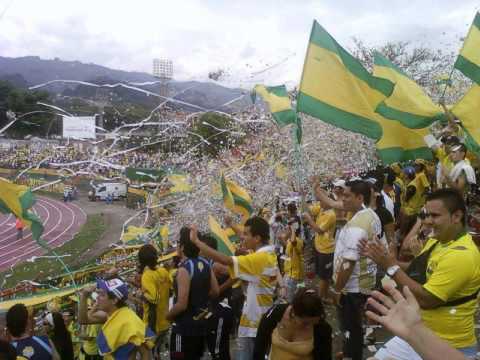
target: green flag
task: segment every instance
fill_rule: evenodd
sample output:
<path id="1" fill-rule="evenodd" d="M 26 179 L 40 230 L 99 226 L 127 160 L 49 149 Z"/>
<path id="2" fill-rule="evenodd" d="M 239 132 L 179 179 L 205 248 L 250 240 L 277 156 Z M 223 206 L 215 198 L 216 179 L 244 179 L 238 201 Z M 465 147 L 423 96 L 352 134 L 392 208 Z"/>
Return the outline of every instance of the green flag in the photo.
<path id="1" fill-rule="evenodd" d="M 377 77 L 385 79 L 395 83 L 395 87 L 393 93 L 380 104 L 375 111 L 387 119 L 396 120 L 406 127 L 414 129 L 419 129 L 427 127 L 444 116 L 442 109 L 436 104 L 429 97 L 420 86 L 399 68 L 378 52 L 374 53 L 374 60 L 373 75 Z"/>
<path id="2" fill-rule="evenodd" d="M 44 241 L 40 240 L 41 235 L 43 232 L 43 226 L 41 221 L 35 214 L 30 211 L 30 208 L 34 205 L 36 200 L 31 191 L 27 186 L 15 184 L 3 178 L 0 178 L 0 212 L 6 214 L 13 214 L 22 221 L 25 226 L 29 227 L 32 233 L 32 237 L 42 246 L 45 247 L 49 246 Z"/>
<path id="3" fill-rule="evenodd" d="M 296 112 L 292 108 L 291 104 L 286 87 L 284 85 L 267 87 L 263 85 L 256 85 L 254 89 L 254 93 L 260 95 L 264 101 L 269 107 L 271 113 L 276 123 L 281 127 L 291 124 L 295 124 L 297 119 Z"/>
<path id="4" fill-rule="evenodd" d="M 454 67 L 462 72 L 466 76 L 475 82 L 475 83 L 480 85 L 480 18 L 480 14 L 477 12 L 468 34 L 464 41 L 464 43 L 455 63 Z"/>
<path id="5" fill-rule="evenodd" d="M 382 130 L 376 118 L 377 114 L 373 111 L 383 100 L 392 94 L 394 85 L 390 80 L 374 77 L 362 66 L 360 62 L 339 45 L 335 40 L 324 28 L 314 21 L 311 33 L 301 81 L 299 94 L 297 100 L 297 111 L 305 113 L 323 121 L 344 129 L 363 134 L 368 137 L 377 140 L 382 136 Z"/>

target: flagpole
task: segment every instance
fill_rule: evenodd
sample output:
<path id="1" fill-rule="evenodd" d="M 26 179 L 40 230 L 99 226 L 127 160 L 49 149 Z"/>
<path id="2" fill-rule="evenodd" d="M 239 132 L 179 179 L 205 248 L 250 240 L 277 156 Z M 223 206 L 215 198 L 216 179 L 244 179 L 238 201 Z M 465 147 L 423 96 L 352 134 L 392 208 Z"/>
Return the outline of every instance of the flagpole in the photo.
<path id="1" fill-rule="evenodd" d="M 311 40 L 314 29 L 315 23 L 314 19 L 312 23 L 312 28 L 310 34 L 303 65 L 301 77 L 300 82 L 298 88 L 295 106 L 295 111 L 297 111 L 298 97 L 301 92 L 302 86 L 303 81 L 305 76 L 305 69 L 307 60 L 309 57 Z M 295 152 L 299 159 L 301 156 L 301 145 L 296 139 L 294 131 L 298 129 L 303 133 L 303 122 L 299 121 L 300 117 L 300 113 L 297 113 L 297 123 L 295 128 L 292 133 L 295 139 L 296 148 Z M 308 244 L 308 240 L 304 233 L 305 240 L 307 240 L 308 247 L 309 251 L 305 252 L 306 247 L 304 247 L 304 251 L 305 255 L 313 256 L 313 244 Z M 301 205 L 302 213 L 306 210 L 306 206 L 305 195 L 302 190 L 301 194 Z M 305 274 L 309 269 L 308 265 L 307 256 L 303 265 Z M 302 228 L 306 227 L 305 226 L 305 222 L 303 221 L 303 217 L 301 217 Z M 300 164 L 298 164 L 297 169 L 297 173 L 300 173 Z M 301 190 L 301 181 L 299 180 L 299 185 L 298 185 Z M 300 180 L 300 175 L 296 176 Z"/>
<path id="2" fill-rule="evenodd" d="M 445 83 L 444 89 L 441 96 L 440 100 L 444 102 L 445 98 L 445 93 L 449 83 L 450 83 L 451 79 L 452 76 L 455 69 L 454 65 L 451 70 L 448 78 L 446 82 Z"/>

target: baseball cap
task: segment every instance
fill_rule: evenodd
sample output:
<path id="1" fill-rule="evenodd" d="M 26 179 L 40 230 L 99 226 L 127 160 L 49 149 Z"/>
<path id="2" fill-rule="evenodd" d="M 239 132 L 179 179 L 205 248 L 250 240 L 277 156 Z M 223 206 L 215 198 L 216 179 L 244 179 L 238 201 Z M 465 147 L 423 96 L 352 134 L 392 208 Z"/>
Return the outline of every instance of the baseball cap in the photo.
<path id="1" fill-rule="evenodd" d="M 403 172 L 408 175 L 414 175 L 415 173 L 415 169 L 413 167 L 409 166 L 408 166 L 403 169 Z"/>
<path id="2" fill-rule="evenodd" d="M 117 278 L 116 278 L 108 280 L 98 279 L 97 280 L 97 288 L 101 289 L 113 294 L 117 299 L 122 300 L 126 300 L 128 297 L 128 286 L 121 280 Z"/>
<path id="3" fill-rule="evenodd" d="M 341 179 L 336 179 L 336 180 L 332 182 L 333 186 L 337 187 L 346 188 L 346 184 L 345 180 Z"/>

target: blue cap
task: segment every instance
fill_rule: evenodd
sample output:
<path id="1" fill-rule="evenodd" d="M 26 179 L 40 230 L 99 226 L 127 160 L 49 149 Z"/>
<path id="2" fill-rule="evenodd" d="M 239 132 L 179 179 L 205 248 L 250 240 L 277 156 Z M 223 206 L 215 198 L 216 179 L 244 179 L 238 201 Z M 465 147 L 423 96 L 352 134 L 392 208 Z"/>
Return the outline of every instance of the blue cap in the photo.
<path id="1" fill-rule="evenodd" d="M 101 289 L 113 294 L 117 299 L 122 300 L 126 300 L 128 297 L 128 287 L 126 283 L 125 283 L 121 280 L 117 278 L 116 278 L 109 280 L 97 279 L 97 288 Z"/>
<path id="2" fill-rule="evenodd" d="M 415 174 L 415 170 L 412 166 L 408 166 L 404 168 L 403 171 L 406 175 L 413 175 Z"/>

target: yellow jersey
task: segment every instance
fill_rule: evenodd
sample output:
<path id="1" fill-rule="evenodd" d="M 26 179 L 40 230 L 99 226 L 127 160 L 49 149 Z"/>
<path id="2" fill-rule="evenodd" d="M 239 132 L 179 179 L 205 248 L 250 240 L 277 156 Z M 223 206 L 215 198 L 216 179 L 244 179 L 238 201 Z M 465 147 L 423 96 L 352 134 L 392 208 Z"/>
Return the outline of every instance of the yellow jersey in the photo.
<path id="1" fill-rule="evenodd" d="M 428 258 L 426 274 L 428 280 L 423 286 L 427 291 L 443 301 L 448 302 L 468 296 L 476 293 L 480 287 L 480 254 L 479 250 L 473 241 L 471 235 L 467 234 L 446 244 L 438 243 Z M 421 311 L 423 321 L 428 328 L 455 348 L 469 347 L 476 343 L 474 324 L 474 316 L 477 306 L 477 298 L 462 304 L 453 306 L 441 306 L 436 308 Z M 422 253 L 434 245 L 437 240 L 431 239 L 426 243 Z"/>
<path id="2" fill-rule="evenodd" d="M 289 277 L 295 280 L 299 281 L 303 280 L 304 276 L 304 262 L 303 251 L 304 245 L 303 240 L 297 237 L 295 246 L 289 240 L 286 249 L 286 259 L 284 265 L 284 274 Z"/>
<path id="3" fill-rule="evenodd" d="M 273 305 L 273 299 L 279 271 L 277 263 L 277 259 L 274 247 L 270 245 L 266 245 L 256 250 L 256 252 L 246 255 L 236 256 L 232 256 L 233 265 L 229 267 L 230 276 L 247 282 L 246 299 L 243 308 L 238 331 L 238 337 L 255 337 L 259 323 L 263 314 Z"/>
<path id="4" fill-rule="evenodd" d="M 337 219 L 336 212 L 332 209 L 327 210 L 323 210 L 319 204 L 311 206 L 311 212 L 315 217 L 315 223 L 324 233 L 321 234 L 317 233 L 315 234 L 314 243 L 316 251 L 323 254 L 333 254 L 335 247 L 335 241 L 334 237 Z"/>
<path id="5" fill-rule="evenodd" d="M 157 334 L 168 329 L 171 323 L 166 318 L 168 311 L 171 282 L 169 273 L 165 268 L 158 266 L 155 270 L 151 270 L 148 266 L 144 269 L 141 280 L 141 287 L 143 295 L 147 301 L 143 305 L 143 320 L 145 324 L 149 324 L 150 309 L 151 305 L 155 307 L 155 314 L 156 320 L 155 329 L 150 329 Z"/>

